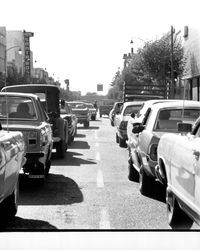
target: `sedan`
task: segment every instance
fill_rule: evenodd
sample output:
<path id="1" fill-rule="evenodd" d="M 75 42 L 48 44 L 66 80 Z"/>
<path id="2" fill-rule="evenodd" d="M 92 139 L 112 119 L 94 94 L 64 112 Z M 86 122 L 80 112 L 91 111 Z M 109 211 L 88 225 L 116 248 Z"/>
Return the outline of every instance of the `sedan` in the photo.
<path id="1" fill-rule="evenodd" d="M 166 134 L 161 137 L 158 147 L 158 167 L 157 169 L 159 178 L 166 183 L 167 187 L 166 198 L 168 223 L 172 228 L 177 226 L 185 221 L 190 222 L 196 221 L 200 226 L 200 119 L 199 117 L 192 130 L 191 124 L 183 123 L 178 125 L 179 134 Z"/>
<path id="2" fill-rule="evenodd" d="M 137 113 L 141 108 L 143 104 L 143 102 L 135 101 L 131 101 L 133 102 L 125 102 L 121 108 L 121 112 L 115 116 L 116 137 L 116 142 L 120 144 L 118 145 L 121 147 L 126 147 L 127 133 L 127 128 L 128 120 L 130 119 L 130 115 L 133 113 Z"/>
<path id="3" fill-rule="evenodd" d="M 133 153 L 132 159 L 133 159 L 132 166 L 130 167 L 130 171 L 133 171 L 133 174 L 139 173 L 139 184 L 140 192 L 145 195 L 151 195 L 153 191 L 154 183 L 155 179 L 157 179 L 156 173 L 157 157 L 157 149 L 160 138 L 163 134 L 168 133 L 178 133 L 178 124 L 182 122 L 190 122 L 192 125 L 200 114 L 200 103 L 195 101 L 173 101 L 175 102 L 158 103 L 150 107 L 147 111 L 144 117 L 142 124 L 134 127 L 132 132 L 138 135 L 138 144 L 136 148 Z"/>

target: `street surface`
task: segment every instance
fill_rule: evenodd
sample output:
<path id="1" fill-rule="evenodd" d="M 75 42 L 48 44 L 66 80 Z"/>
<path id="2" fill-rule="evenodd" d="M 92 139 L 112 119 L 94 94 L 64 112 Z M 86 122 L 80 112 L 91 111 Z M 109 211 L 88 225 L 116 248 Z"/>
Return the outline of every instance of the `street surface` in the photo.
<path id="1" fill-rule="evenodd" d="M 115 128 L 111 126 L 108 117 L 104 117 L 90 122 L 90 127 L 86 129 L 81 125 L 78 126 L 77 136 L 72 144 L 69 148 L 64 159 L 57 159 L 54 152 L 49 176 L 46 180 L 44 185 L 38 185 L 27 181 L 22 175 L 20 178 L 20 187 L 18 212 L 14 221 L 1 225 L 1 231 L 18 230 L 72 230 L 77 229 L 82 230 L 97 229 L 116 230 L 124 230 L 128 229 L 133 230 L 171 230 L 167 223 L 166 206 L 164 200 L 159 193 L 152 198 L 142 196 L 139 191 L 138 183 L 130 182 L 127 177 L 128 173 L 128 152 L 126 148 L 120 148 L 115 141 Z M 183 228 L 188 229 L 185 225 Z M 192 228 L 196 227 L 194 224 Z"/>

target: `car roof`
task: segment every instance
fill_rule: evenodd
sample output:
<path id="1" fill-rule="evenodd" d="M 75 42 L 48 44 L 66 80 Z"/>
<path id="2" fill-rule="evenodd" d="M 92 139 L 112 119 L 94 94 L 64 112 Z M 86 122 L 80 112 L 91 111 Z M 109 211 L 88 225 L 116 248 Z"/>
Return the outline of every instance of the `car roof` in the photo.
<path id="1" fill-rule="evenodd" d="M 28 93 L 14 92 L 0 92 L 0 96 L 14 96 L 27 97 L 38 98 L 38 96 L 34 94 Z"/>
<path id="2" fill-rule="evenodd" d="M 129 102 L 124 102 L 124 106 L 123 104 L 124 107 L 128 106 L 137 105 L 135 106 L 140 105 L 141 105 L 145 102 L 143 101 L 127 101 Z"/>
<path id="3" fill-rule="evenodd" d="M 37 88 L 37 92 L 39 90 L 43 92 L 48 91 L 46 90 L 51 91 L 58 91 L 58 92 L 60 91 L 58 87 L 58 86 L 53 85 L 49 84 L 21 84 L 17 85 L 7 86 L 1 89 L 2 92 L 7 90 L 7 91 L 11 90 L 9 91 L 21 92 L 17 89 L 24 91 L 22 92 L 31 91 L 27 89 L 33 89 Z"/>
<path id="4" fill-rule="evenodd" d="M 196 101 L 188 100 L 177 100 L 170 102 L 154 103 L 153 106 L 150 106 L 154 109 L 155 107 L 155 109 L 168 108 L 173 107 L 182 108 L 186 108 L 190 107 L 191 108 L 195 107 L 200 108 L 200 102 Z"/>

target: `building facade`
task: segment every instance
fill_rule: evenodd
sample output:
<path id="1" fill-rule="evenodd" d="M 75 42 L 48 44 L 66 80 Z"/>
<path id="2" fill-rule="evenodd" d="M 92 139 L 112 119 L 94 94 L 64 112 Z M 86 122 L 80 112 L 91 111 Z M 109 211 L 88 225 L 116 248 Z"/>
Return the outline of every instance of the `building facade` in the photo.
<path id="1" fill-rule="evenodd" d="M 6 28 L 4 27 L 0 27 L 0 88 L 2 88 L 4 86 L 5 78 L 6 69 L 5 68 L 6 63 L 5 62 L 6 58 L 5 60 L 6 46 Z"/>
<path id="2" fill-rule="evenodd" d="M 196 27 L 186 26 L 184 27 L 183 36 L 183 42 L 184 50 L 186 61 L 183 77 L 183 83 L 185 87 L 185 98 L 187 99 L 200 101 L 200 27 Z"/>

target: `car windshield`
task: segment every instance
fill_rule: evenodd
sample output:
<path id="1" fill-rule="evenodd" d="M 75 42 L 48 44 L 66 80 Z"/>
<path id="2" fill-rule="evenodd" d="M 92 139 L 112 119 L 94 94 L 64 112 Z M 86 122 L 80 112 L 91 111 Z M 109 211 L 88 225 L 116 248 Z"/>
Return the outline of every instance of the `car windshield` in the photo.
<path id="1" fill-rule="evenodd" d="M 37 118 L 36 115 L 36 111 L 32 101 L 31 98 L 26 97 L 12 96 L 8 96 L 6 97 L 1 97 L 0 102 L 0 119 L 5 119 L 8 117 L 9 120 L 13 120 L 26 119 L 33 120 Z"/>
<path id="2" fill-rule="evenodd" d="M 190 123 L 193 124 L 200 115 L 200 109 L 189 108 L 185 108 L 183 114 L 183 109 L 168 109 L 160 110 L 160 112 L 158 114 L 155 124 L 155 130 L 163 131 L 167 131 L 169 130 L 174 131 L 178 131 L 178 126 L 176 125 L 180 122 Z"/>
<path id="3" fill-rule="evenodd" d="M 140 110 L 142 105 L 129 105 L 131 106 L 127 106 L 124 111 L 124 114 L 122 115 L 131 115 L 132 113 L 136 113 Z"/>
<path id="4" fill-rule="evenodd" d="M 94 108 L 93 104 L 86 104 L 87 107 L 91 109 Z"/>
<path id="5" fill-rule="evenodd" d="M 87 108 L 85 104 L 83 103 L 70 103 L 70 105 L 72 108 L 73 109 L 83 109 Z"/>

